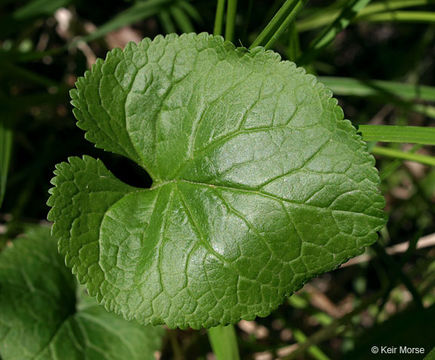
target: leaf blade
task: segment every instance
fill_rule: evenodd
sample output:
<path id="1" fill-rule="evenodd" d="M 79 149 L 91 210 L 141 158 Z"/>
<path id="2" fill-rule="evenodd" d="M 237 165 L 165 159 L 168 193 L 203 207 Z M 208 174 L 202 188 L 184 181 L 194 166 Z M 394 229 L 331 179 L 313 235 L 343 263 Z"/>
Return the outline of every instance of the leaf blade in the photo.
<path id="1" fill-rule="evenodd" d="M 100 358 L 102 353 L 108 359 L 154 359 L 153 351 L 159 348 L 162 329 L 145 327 L 133 322 L 129 322 L 113 314 L 108 313 L 85 294 L 82 289 L 77 289 L 74 279 L 57 250 L 56 239 L 51 237 L 48 228 L 36 227 L 18 239 L 0 255 L 0 302 L 2 309 L 0 316 L 0 330 L 2 334 L 0 352 L 3 359 L 32 359 L 37 358 L 55 359 L 68 354 L 68 358 Z"/>
<path id="2" fill-rule="evenodd" d="M 171 327 L 209 327 L 267 315 L 289 294 L 315 275 L 333 269 L 376 239 L 376 232 L 384 225 L 383 199 L 378 190 L 379 177 L 365 145 L 326 88 L 289 62 L 281 62 L 276 54 L 257 48 L 249 52 L 208 34 L 159 37 L 108 55 L 105 63 L 100 62 L 78 84 L 73 105 L 80 108 L 79 126 L 88 131 L 87 137 L 101 147 L 130 157 L 152 174 L 153 184 L 150 189 L 131 189 L 117 181 L 98 160 L 73 158 L 58 170 L 49 204 L 52 208 L 49 218 L 54 221 L 54 232 L 62 239 L 60 248 L 80 280 L 87 282 L 91 292 L 107 309 L 144 323 L 165 324 Z M 114 97 L 116 85 L 88 86 L 104 77 L 113 77 L 114 62 L 126 72 L 118 72 L 118 82 L 131 84 Z M 96 201 L 88 201 L 95 189 L 105 189 L 108 180 L 116 184 L 116 199 L 103 192 L 103 205 L 95 211 Z M 82 249 L 98 243 L 98 257 L 89 260 Z M 113 118 L 101 115 L 102 102 L 111 105 Z M 78 174 L 73 168 L 83 169 L 85 163 L 94 164 Z M 133 78 L 130 71 L 139 68 Z M 113 143 L 115 134 L 120 140 Z M 93 230 L 82 219 L 87 219 Z"/>

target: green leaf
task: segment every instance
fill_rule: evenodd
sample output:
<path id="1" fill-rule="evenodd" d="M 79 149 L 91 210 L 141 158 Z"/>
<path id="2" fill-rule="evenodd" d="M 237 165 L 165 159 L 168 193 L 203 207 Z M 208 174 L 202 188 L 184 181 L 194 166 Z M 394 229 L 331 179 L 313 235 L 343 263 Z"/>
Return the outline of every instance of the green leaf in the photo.
<path id="1" fill-rule="evenodd" d="M 95 300 L 84 294 L 83 290 L 77 287 L 73 276 L 65 266 L 63 257 L 58 254 L 56 240 L 50 236 L 48 228 L 37 228 L 29 231 L 25 236 L 14 241 L 0 256 L 0 354 L 3 360 L 16 359 L 24 360 L 29 359 L 105 359 L 109 360 L 138 359 L 154 359 L 153 352 L 160 348 L 161 328 L 145 327 L 135 322 L 129 322 L 118 316 L 108 312 L 101 306 L 96 304 Z"/>
<path id="2" fill-rule="evenodd" d="M 431 351 L 430 349 L 430 352 L 425 356 L 424 360 L 434 360 L 435 358 L 435 347 L 433 347 Z"/>
<path id="3" fill-rule="evenodd" d="M 54 222 L 53 232 L 60 240 L 60 249 L 72 270 L 106 308 L 143 323 L 166 324 L 171 327 L 210 327 L 266 315 L 306 281 L 316 275 L 333 269 L 375 241 L 377 232 L 385 224 L 384 201 L 378 190 L 379 179 L 373 158 L 349 121 L 343 119 L 343 113 L 329 90 L 292 63 L 282 62 L 276 53 L 258 48 L 249 51 L 226 42 L 219 36 L 189 34 L 178 37 L 173 35 L 143 40 L 139 45 L 129 44 L 124 51 L 113 50 L 78 81 L 71 95 L 78 126 L 86 131 L 85 137 L 99 147 L 128 157 L 146 170 L 154 180 L 151 189 L 133 188 L 116 179 L 99 159 L 73 157 L 57 166 L 48 204 L 52 207 L 48 217 Z"/>

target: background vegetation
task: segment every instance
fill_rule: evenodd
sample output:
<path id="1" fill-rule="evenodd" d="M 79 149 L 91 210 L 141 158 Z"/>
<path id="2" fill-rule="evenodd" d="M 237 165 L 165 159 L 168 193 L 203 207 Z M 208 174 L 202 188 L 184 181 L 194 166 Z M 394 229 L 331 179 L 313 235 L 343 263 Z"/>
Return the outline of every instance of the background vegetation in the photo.
<path id="1" fill-rule="evenodd" d="M 215 22 L 216 2 L 205 0 L 84 1 L 80 0 L 0 0 L 0 199 L 5 196 L 0 211 L 0 248 L 4 248 L 29 224 L 44 223 L 48 209 L 46 205 L 54 165 L 68 156 L 86 154 L 103 159 L 117 177 L 130 184 L 144 187 L 150 178 L 129 160 L 94 148 L 92 144 L 83 140 L 83 132 L 75 126 L 68 95 L 76 80 L 100 57 L 113 47 L 124 47 L 127 42 L 172 32 L 222 32 L 237 45 L 248 47 L 253 43 L 265 45 L 304 66 L 334 91 L 347 117 L 356 125 L 396 125 L 419 126 L 417 133 L 401 128 L 385 133 L 373 133 L 373 128 L 360 126 L 366 140 L 388 140 L 381 143 L 369 142 L 370 149 L 376 156 L 389 216 L 389 221 L 378 242 L 362 256 L 354 259 L 337 270 L 313 280 L 267 318 L 240 322 L 236 327 L 242 359 L 297 358 L 369 358 L 371 345 L 394 345 L 423 346 L 427 352 L 435 343 L 435 270 L 435 227 L 434 222 L 435 178 L 435 160 L 433 156 L 435 112 L 435 2 L 430 0 L 318 1 L 298 1 L 301 7 L 295 21 L 282 31 L 269 22 L 285 1 L 248 0 L 228 1 L 228 14 Z M 159 356 L 163 359 L 203 359 L 212 357 L 206 332 L 168 330 Z M 265 27 L 268 33 L 258 36 Z"/>

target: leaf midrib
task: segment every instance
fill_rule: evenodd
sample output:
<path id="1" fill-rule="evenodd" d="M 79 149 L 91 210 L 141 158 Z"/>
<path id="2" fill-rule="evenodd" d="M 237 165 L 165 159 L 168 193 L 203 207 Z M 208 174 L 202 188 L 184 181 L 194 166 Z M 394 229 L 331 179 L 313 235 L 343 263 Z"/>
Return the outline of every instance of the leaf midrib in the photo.
<path id="1" fill-rule="evenodd" d="M 324 207 L 320 206 L 283 198 L 273 194 L 254 189 L 232 186 L 219 185 L 215 184 L 199 182 L 183 179 L 175 179 L 162 182 L 157 182 L 153 183 L 152 187 L 148 189 L 142 189 L 138 191 L 146 191 L 155 190 L 167 185 L 189 184 L 189 185 L 205 187 L 215 189 L 220 189 L 230 191 L 244 192 L 249 194 L 253 194 L 265 197 L 278 202 L 291 204 L 297 206 L 303 206 L 314 209 L 319 209 L 328 210 L 332 212 L 344 213 L 348 213 L 356 215 L 364 216 L 375 219 L 379 220 L 380 218 L 376 216 L 363 213 L 346 210 L 332 209 L 328 207 Z"/>
<path id="2" fill-rule="evenodd" d="M 33 354 L 32 360 L 36 359 L 48 348 L 52 345 L 52 343 L 61 330 L 68 322 L 68 321 L 76 315 L 76 313 L 72 314 L 70 314 L 61 320 L 59 322 L 49 339 L 41 348 L 34 356 Z"/>

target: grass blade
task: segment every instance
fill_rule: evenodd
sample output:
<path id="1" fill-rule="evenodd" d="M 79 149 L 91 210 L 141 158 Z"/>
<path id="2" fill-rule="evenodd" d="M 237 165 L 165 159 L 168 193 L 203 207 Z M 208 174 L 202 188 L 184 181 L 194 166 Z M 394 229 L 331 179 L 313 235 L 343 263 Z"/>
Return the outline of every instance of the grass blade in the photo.
<path id="1" fill-rule="evenodd" d="M 39 60 L 47 56 L 55 56 L 60 54 L 68 50 L 68 47 L 65 45 L 43 51 L 31 51 L 24 53 L 20 52 L 15 49 L 5 51 L 4 49 L 0 49 L 0 58 L 2 61 L 6 61 L 14 63 L 22 63 Z M 1 27 L 0 30 L 1 32 Z"/>
<path id="2" fill-rule="evenodd" d="M 185 1 L 181 1 L 178 5 L 180 8 L 184 9 L 185 13 L 196 22 L 198 23 L 202 23 L 203 21 L 201 15 L 196 8 L 189 3 Z"/>
<path id="3" fill-rule="evenodd" d="M 6 184 L 11 154 L 12 144 L 12 130 L 6 126 L 5 120 L 0 120 L 0 208 L 4 198 L 6 188 Z"/>
<path id="4" fill-rule="evenodd" d="M 430 117 L 435 119 L 435 106 L 433 106 L 422 104 L 413 104 L 410 108 L 410 110 L 417 112 L 425 116 Z"/>
<path id="5" fill-rule="evenodd" d="M 362 17 L 361 20 L 373 22 L 400 22 L 435 23 L 435 12 L 415 11 L 394 11 L 390 12 L 375 14 L 368 16 Z"/>
<path id="6" fill-rule="evenodd" d="M 407 143 L 411 143 L 427 145 L 435 145 L 435 127 L 404 126 L 380 125 L 360 125 L 358 129 L 365 141 L 390 142 Z"/>
<path id="7" fill-rule="evenodd" d="M 173 17 L 179 28 L 185 33 L 189 33 L 194 32 L 194 28 L 188 16 L 177 6 L 172 6 L 170 10 Z"/>
<path id="8" fill-rule="evenodd" d="M 226 0 L 218 0 L 217 5 L 215 20 L 214 27 L 214 35 L 220 35 L 222 34 L 223 22 L 224 13 Z"/>
<path id="9" fill-rule="evenodd" d="M 239 360 L 239 355 L 238 350 L 237 339 L 235 331 L 234 326 L 230 325 L 231 326 L 220 326 L 208 329 L 208 334 L 211 345 L 212 348 L 217 360 Z"/>
<path id="10" fill-rule="evenodd" d="M 176 32 L 175 26 L 172 20 L 168 11 L 165 10 L 158 14 L 160 22 L 164 29 L 167 34 L 174 33 Z"/>
<path id="11" fill-rule="evenodd" d="M 287 58 L 292 61 L 294 61 L 301 55 L 300 48 L 299 35 L 294 22 L 289 26 L 288 33 L 289 31 L 289 44 L 287 48 Z"/>
<path id="12" fill-rule="evenodd" d="M 265 47 L 267 49 L 271 48 L 273 44 L 277 41 L 282 34 L 292 22 L 293 22 L 297 15 L 300 11 L 305 5 L 308 1 L 309 0 L 299 0 L 298 2 L 278 28 L 266 44 Z"/>
<path id="13" fill-rule="evenodd" d="M 356 21 L 370 15 L 410 7 L 422 6 L 435 3 L 435 0 L 383 0 L 383 1 L 368 5 L 358 13 L 354 20 Z M 339 14 L 339 9 L 319 9 L 315 13 L 315 15 L 299 21 L 296 24 L 298 31 L 302 32 L 315 29 L 326 25 L 332 22 Z"/>
<path id="14" fill-rule="evenodd" d="M 292 11 L 296 4 L 298 0 L 286 0 L 284 3 L 274 16 L 266 26 L 260 33 L 251 45 L 250 48 L 254 48 L 254 47 L 263 45 L 269 40 L 272 35 L 283 21 L 284 21 L 288 14 Z"/>
<path id="15" fill-rule="evenodd" d="M 317 360 L 329 360 L 329 357 L 324 354 L 317 345 L 311 345 L 307 350 L 307 351 L 312 357 L 313 358 Z M 293 334 L 295 338 L 296 341 L 300 344 L 302 344 L 307 341 L 307 337 L 306 336 L 301 330 L 297 329 L 293 329 Z"/>
<path id="16" fill-rule="evenodd" d="M 73 1 L 71 0 L 34 0 L 29 2 L 25 5 L 16 10 L 13 14 L 13 18 L 16 20 L 24 20 L 34 18 L 41 16 L 45 16 L 53 14 L 58 8 L 64 7 Z"/>
<path id="17" fill-rule="evenodd" d="M 431 166 L 435 166 L 435 157 L 410 152 L 406 152 L 399 150 L 390 148 L 382 147 L 378 147 L 376 146 L 371 149 L 372 154 L 388 157 L 390 158 L 404 160 L 416 162 L 426 165 Z"/>
<path id="18" fill-rule="evenodd" d="M 226 22 L 225 35 L 225 39 L 229 41 L 233 41 L 236 18 L 237 8 L 237 0 L 228 0 L 227 13 Z"/>
<path id="19" fill-rule="evenodd" d="M 49 88 L 50 87 L 57 89 L 59 85 L 57 82 L 47 77 L 41 75 L 35 72 L 29 70 L 24 67 L 20 66 L 4 61 L 0 61 L 1 68 L 0 73 L 2 73 L 6 76 L 20 79 Z"/>
<path id="20" fill-rule="evenodd" d="M 299 59 L 298 64 L 302 65 L 306 64 L 310 62 L 316 57 L 319 52 L 333 41 L 337 34 L 349 25 L 349 24 L 356 16 L 371 0 L 353 0 L 344 8 L 336 19 L 317 37 L 313 41 L 310 45 L 309 50 L 304 53 Z"/>
<path id="21" fill-rule="evenodd" d="M 389 102 L 403 109 L 408 112 L 412 111 L 428 117 L 435 118 L 435 107 L 428 104 L 421 104 L 413 102 L 413 100 L 426 101 L 435 101 L 435 87 L 420 85 L 407 84 L 398 82 L 371 80 L 362 80 L 351 78 L 327 77 L 319 77 L 324 84 L 333 91 L 335 96 L 373 97 L 377 101 L 384 103 Z"/>
<path id="22" fill-rule="evenodd" d="M 435 87 L 431 87 L 429 86 L 408 84 L 397 82 L 374 80 L 361 80 L 353 78 L 329 77 L 319 77 L 320 81 L 333 91 L 335 95 L 354 96 L 376 96 L 381 93 L 399 97 L 406 100 L 417 100 L 435 101 Z"/>
<path id="23" fill-rule="evenodd" d="M 80 38 L 73 43 L 74 44 L 81 41 L 88 42 L 103 37 L 108 33 L 123 27 L 137 22 L 144 19 L 155 15 L 159 13 L 170 5 L 172 1 L 170 0 L 151 0 L 153 1 L 142 2 L 138 2 L 131 7 L 120 13 L 112 19 L 98 28 L 97 30 L 90 34 Z"/>
<path id="24" fill-rule="evenodd" d="M 395 158 L 394 161 L 393 161 L 386 166 L 380 170 L 380 177 L 381 181 L 383 181 L 388 178 L 402 165 L 403 161 L 402 160 L 404 159 L 399 159 Z M 417 144 L 415 144 L 408 152 L 408 154 L 414 153 L 423 147 L 423 145 Z"/>

